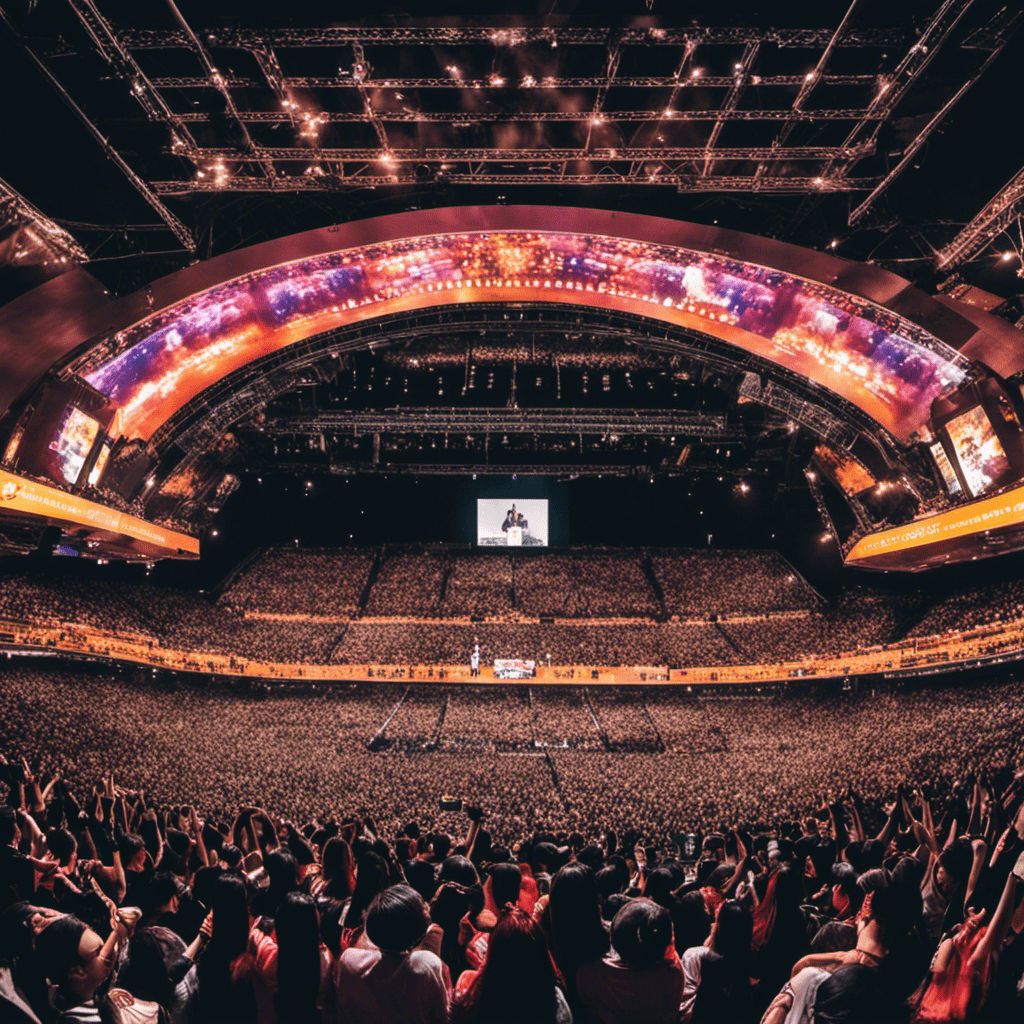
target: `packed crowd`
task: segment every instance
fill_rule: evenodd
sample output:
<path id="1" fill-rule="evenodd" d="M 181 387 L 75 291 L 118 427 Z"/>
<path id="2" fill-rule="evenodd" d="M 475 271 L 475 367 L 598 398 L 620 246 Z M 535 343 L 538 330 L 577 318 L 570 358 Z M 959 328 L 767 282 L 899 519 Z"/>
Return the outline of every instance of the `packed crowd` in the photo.
<path id="1" fill-rule="evenodd" d="M 966 593 L 890 592 L 854 587 L 827 604 L 776 554 L 770 552 L 686 551 L 673 553 L 592 549 L 492 555 L 441 547 L 300 551 L 272 549 L 245 566 L 216 603 L 196 592 L 138 582 L 108 581 L 70 572 L 4 572 L 0 596 L 0 619 L 92 628 L 194 655 L 215 654 L 247 661 L 316 664 L 464 665 L 477 644 L 483 665 L 497 658 L 524 658 L 542 665 L 708 667 L 767 663 L 849 653 L 992 621 L 1016 620 L 1024 614 L 1024 601 L 1018 581 L 987 584 Z"/>
<path id="2" fill-rule="evenodd" d="M 374 552 L 362 549 L 317 549 L 311 550 L 270 549 L 259 556 L 234 582 L 224 602 L 225 607 L 241 612 L 249 610 L 325 616 L 350 616 L 354 614 L 374 561 Z"/>
<path id="3" fill-rule="evenodd" d="M 712 614 L 749 614 L 817 608 L 821 600 L 777 553 L 765 551 L 692 551 L 652 553 L 649 563 L 644 552 L 579 548 L 564 552 L 481 554 L 440 546 L 383 549 L 379 573 L 371 588 L 365 614 L 371 617 L 437 617 L 500 616 L 514 610 L 530 616 L 548 615 L 571 618 L 654 618 L 668 614 L 686 618 L 705 618 Z M 345 609 L 353 611 L 370 572 L 376 553 L 362 549 L 314 550 L 269 549 L 253 561 L 228 588 L 219 603 L 231 609 L 314 614 L 344 614 Z"/>
<path id="4" fill-rule="evenodd" d="M 1024 614 L 1024 582 L 1016 579 L 1004 582 L 985 584 L 973 589 L 970 593 L 955 593 L 947 596 L 934 605 L 909 632 L 909 636 L 927 636 L 997 621 L 1010 621 L 1020 619 Z"/>
<path id="5" fill-rule="evenodd" d="M 841 697 L 696 699 L 676 689 L 608 692 L 512 687 L 485 690 L 356 686 L 306 695 L 163 689 L 116 679 L 16 668 L 0 690 L 0 791 L 8 794 L 0 815 L 0 1018 L 31 1024 L 220 1024 L 442 1022 L 632 1024 L 636 1022 L 781 1022 L 1013 1020 L 1022 1010 L 1024 834 L 1024 683 Z M 382 733 L 396 742 L 373 752 L 369 741 Z"/>
<path id="6" fill-rule="evenodd" d="M 708 549 L 700 551 L 656 554 L 652 558 L 652 564 L 663 591 L 666 608 L 671 614 L 686 618 L 703 618 L 710 614 L 753 614 L 784 610 L 816 608 L 820 599 L 777 553 L 768 551 L 733 551 Z"/>

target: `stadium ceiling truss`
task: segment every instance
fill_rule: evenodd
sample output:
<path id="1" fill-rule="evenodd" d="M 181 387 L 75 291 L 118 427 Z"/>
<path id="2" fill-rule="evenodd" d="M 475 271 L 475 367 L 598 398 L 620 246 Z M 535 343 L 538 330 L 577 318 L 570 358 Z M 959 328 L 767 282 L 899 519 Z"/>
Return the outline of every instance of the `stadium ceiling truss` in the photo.
<path id="1" fill-rule="evenodd" d="M 134 106 L 102 118 L 142 117 L 167 129 L 162 169 L 178 168 L 178 175 L 141 178 L 115 153 L 127 177 L 188 249 L 196 243 L 161 199 L 203 193 L 328 192 L 434 181 L 456 185 L 669 186 L 685 192 L 866 193 L 850 220 L 859 221 L 1006 45 L 1023 16 L 1011 5 L 981 24 L 966 18 L 974 0 L 941 0 L 918 32 L 858 27 L 860 0 L 852 0 L 835 28 L 635 27 L 624 28 L 435 26 L 427 27 L 240 29 L 190 25 L 171 2 L 176 27 L 159 29 L 116 26 L 94 0 L 68 0 L 83 34 L 76 39 L 23 37 L 7 14 L 0 18 L 87 127 L 108 144 L 58 76 L 71 57 L 96 57 L 123 82 Z M 961 82 L 885 176 L 857 176 L 858 163 L 876 154 L 881 128 L 934 61 L 955 53 L 974 55 Z M 863 70 L 849 71 L 851 50 Z"/>

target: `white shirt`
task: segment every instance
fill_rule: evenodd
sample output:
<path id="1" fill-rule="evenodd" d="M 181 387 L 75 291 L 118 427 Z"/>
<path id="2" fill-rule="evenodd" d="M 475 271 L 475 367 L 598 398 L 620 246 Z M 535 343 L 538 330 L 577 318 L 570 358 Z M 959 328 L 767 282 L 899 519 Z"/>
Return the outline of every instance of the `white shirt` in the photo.
<path id="1" fill-rule="evenodd" d="M 337 1020 L 349 1024 L 446 1024 L 452 989 L 448 967 L 433 952 L 417 950 L 405 955 L 384 954 L 378 949 L 348 948 L 337 961 L 335 977 Z"/>

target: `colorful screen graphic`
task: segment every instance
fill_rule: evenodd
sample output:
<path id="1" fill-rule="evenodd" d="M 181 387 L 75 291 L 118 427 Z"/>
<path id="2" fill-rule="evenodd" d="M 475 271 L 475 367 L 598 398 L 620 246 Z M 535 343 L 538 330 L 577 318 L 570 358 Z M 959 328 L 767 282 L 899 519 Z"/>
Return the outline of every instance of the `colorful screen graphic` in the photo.
<path id="1" fill-rule="evenodd" d="M 58 459 L 58 472 L 68 484 L 73 484 L 77 481 L 87 457 L 95 441 L 99 431 L 99 423 L 75 407 L 68 404 L 61 420 L 56 436 L 49 446 L 50 451 L 55 452 Z"/>
<path id="2" fill-rule="evenodd" d="M 847 494 L 851 496 L 871 487 L 875 484 L 875 479 L 860 463 L 848 455 L 824 445 L 817 445 L 813 455 L 821 467 Z"/>
<path id="3" fill-rule="evenodd" d="M 946 423 L 945 427 L 956 452 L 962 474 L 972 495 L 978 496 L 990 487 L 1009 470 L 1009 463 L 1002 445 L 994 432 L 991 422 L 982 407 L 978 406 L 958 416 Z"/>
<path id="4" fill-rule="evenodd" d="M 929 446 L 949 494 L 953 496 L 960 494 L 962 490 L 959 480 L 943 446 L 939 441 Z"/>
<path id="5" fill-rule="evenodd" d="M 254 272 L 184 301 L 121 333 L 119 354 L 85 373 L 87 381 L 118 404 L 125 436 L 146 438 L 187 402 L 228 373 L 300 340 L 353 322 L 419 308 L 470 302 L 560 302 L 639 314 L 707 333 L 776 363 L 844 397 L 903 439 L 927 420 L 933 399 L 956 389 L 966 374 L 967 362 L 944 343 L 885 310 L 830 287 L 758 265 L 668 245 L 594 235 L 501 230 L 408 238 L 312 257 Z"/>

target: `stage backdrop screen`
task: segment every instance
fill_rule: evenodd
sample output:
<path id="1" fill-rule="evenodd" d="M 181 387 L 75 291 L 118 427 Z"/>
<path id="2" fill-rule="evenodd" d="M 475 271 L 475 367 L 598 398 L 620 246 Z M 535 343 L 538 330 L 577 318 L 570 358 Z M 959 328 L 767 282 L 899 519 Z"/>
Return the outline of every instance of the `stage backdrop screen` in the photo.
<path id="1" fill-rule="evenodd" d="M 945 426 L 956 453 L 963 476 L 973 496 L 979 496 L 1010 469 L 1008 459 L 987 415 L 982 407 L 978 406 L 948 421 Z"/>
<path id="2" fill-rule="evenodd" d="M 477 500 L 477 545 L 484 547 L 542 547 L 548 545 L 548 499 L 522 499 L 488 498 Z"/>

